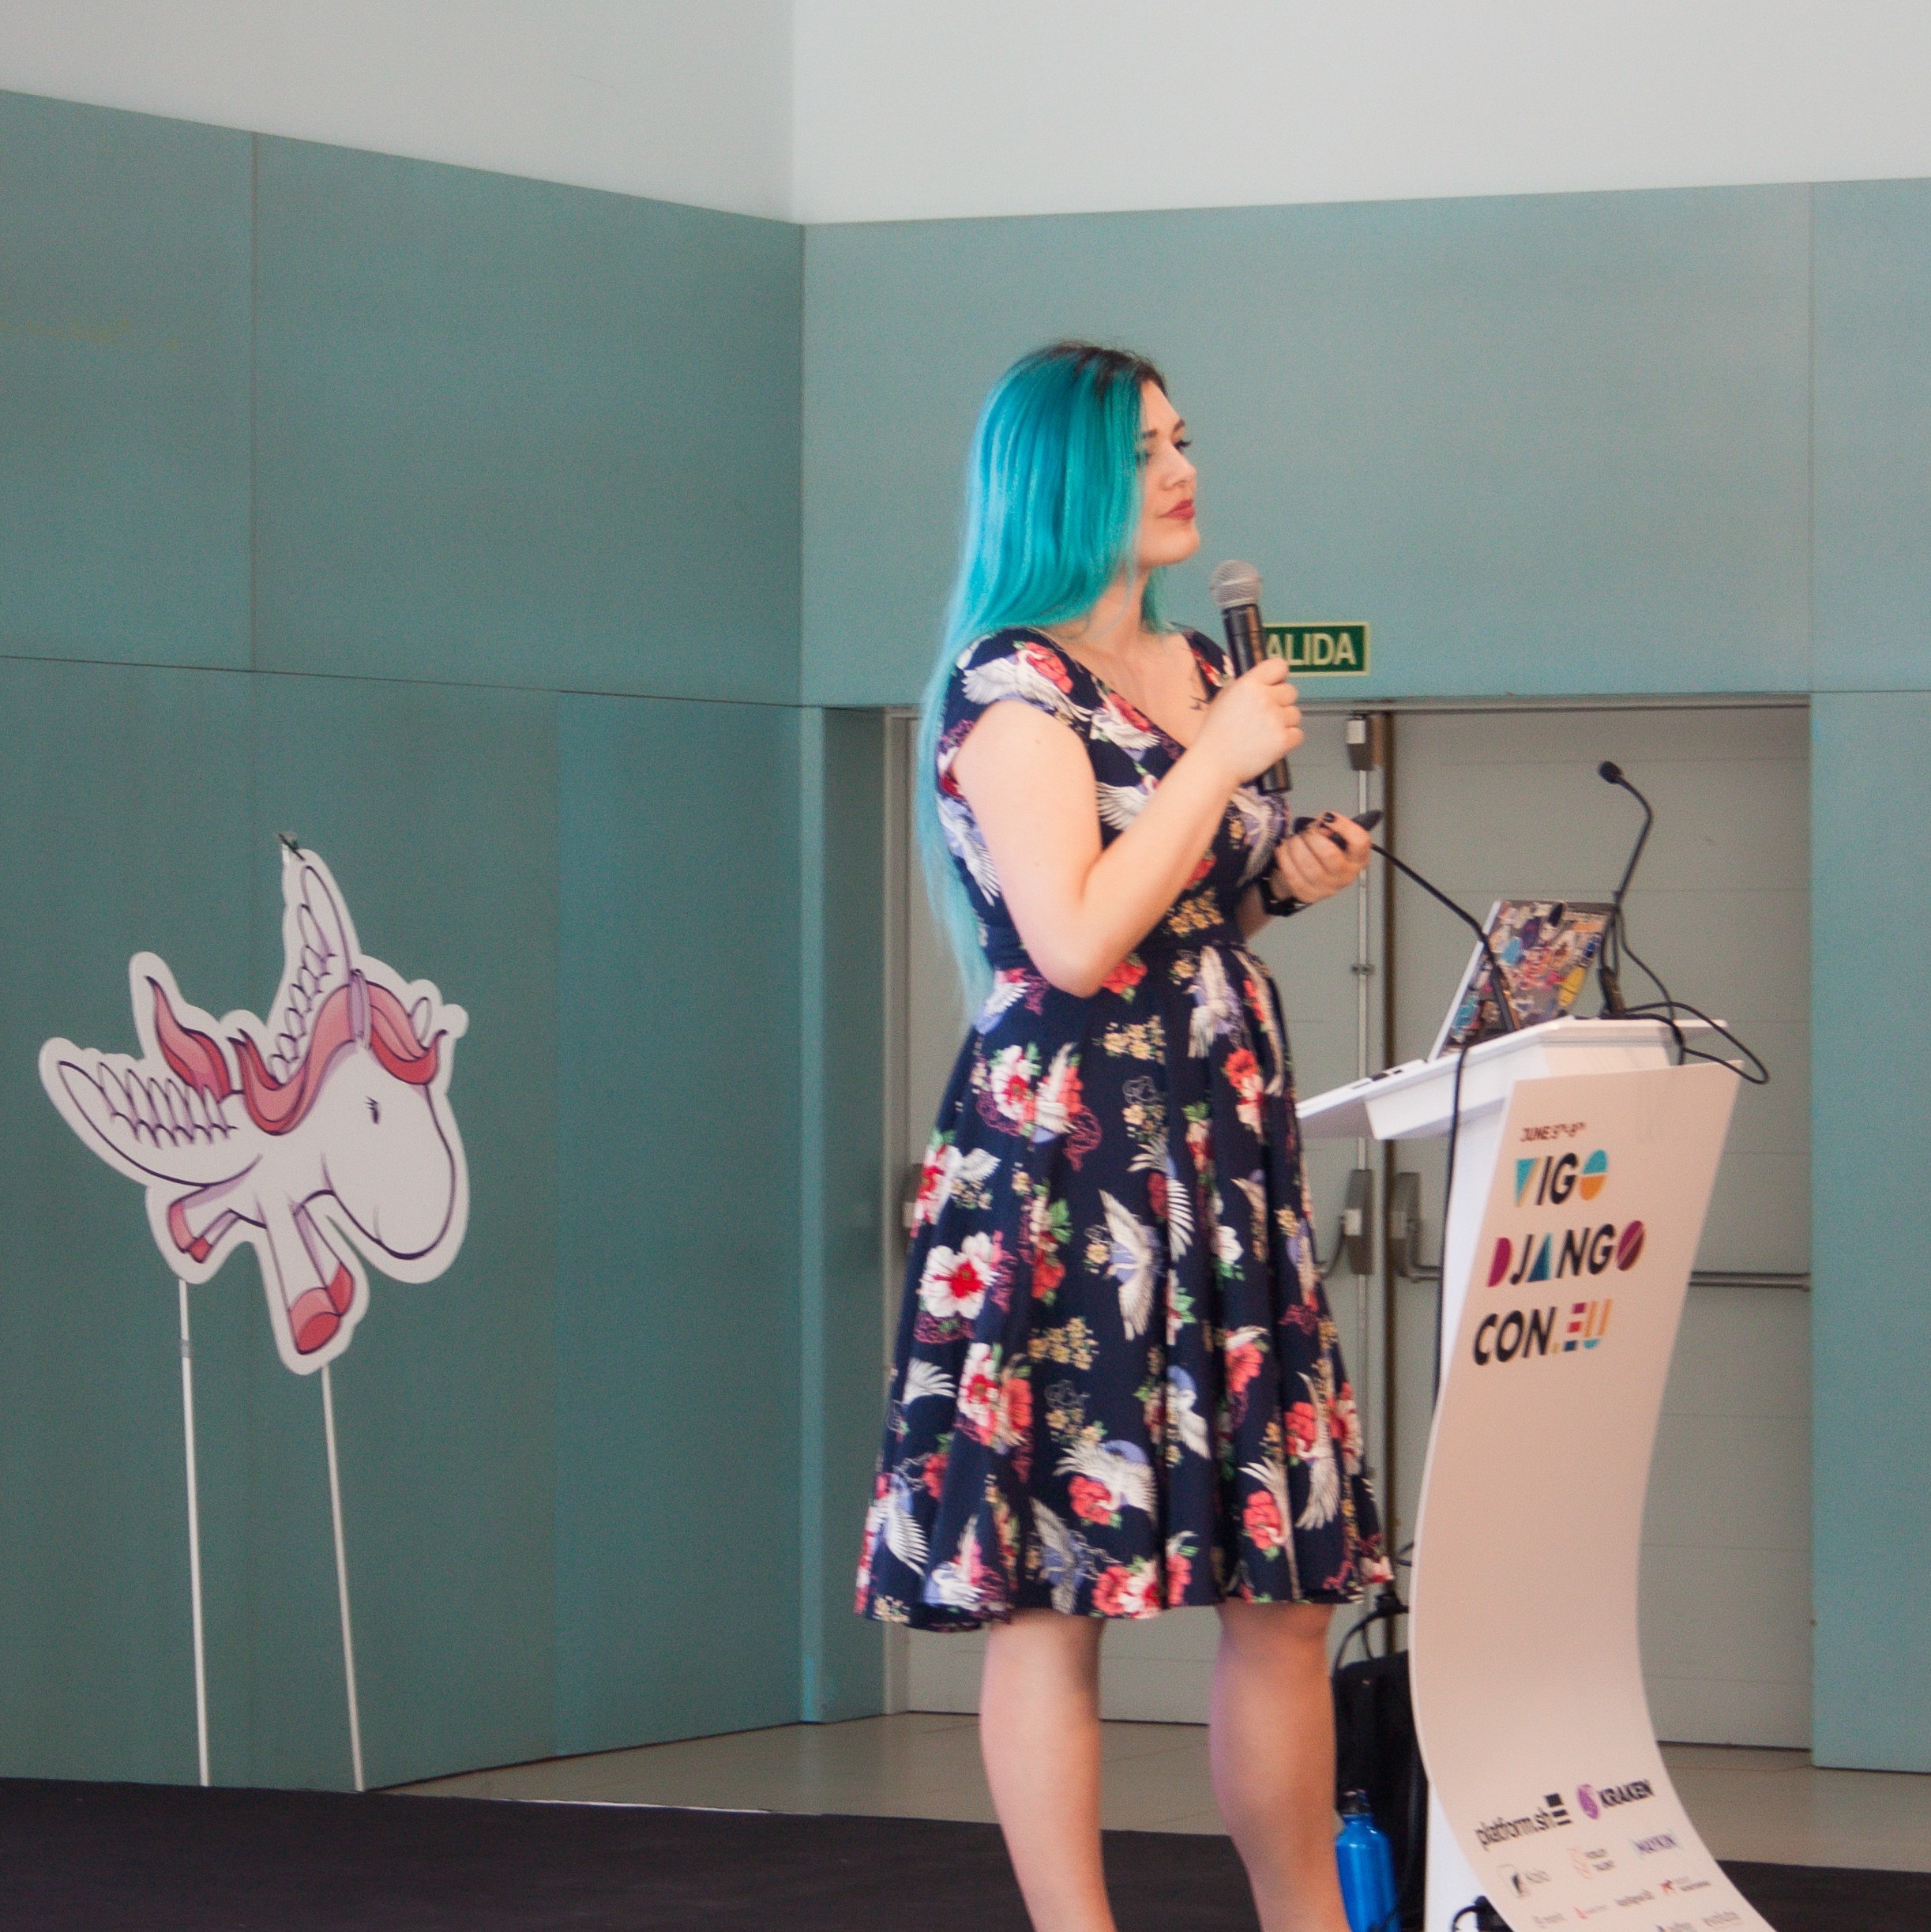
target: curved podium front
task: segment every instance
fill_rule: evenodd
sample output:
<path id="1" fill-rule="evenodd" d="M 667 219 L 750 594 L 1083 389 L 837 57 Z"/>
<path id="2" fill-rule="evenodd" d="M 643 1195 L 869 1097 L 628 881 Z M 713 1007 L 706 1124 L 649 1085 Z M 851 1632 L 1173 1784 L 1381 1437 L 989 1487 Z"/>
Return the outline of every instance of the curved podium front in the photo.
<path id="1" fill-rule="evenodd" d="M 1767 1925 L 1726 1877 L 1689 1822 L 1663 1766 L 1648 1716 L 1637 1639 L 1640 1546 L 1651 1456 L 1676 1333 L 1734 1100 L 1734 1075 L 1714 1064 L 1671 1065 L 1667 1029 L 1655 1021 L 1563 1020 L 1481 1044 L 1467 1054 L 1442 1272 L 1443 1361 L 1415 1537 L 1410 1641 L 1415 1717 L 1432 1788 L 1426 1932 L 1448 1932 L 1456 1914 L 1484 1895 L 1516 1931 L 1705 1932 Z M 1452 1055 L 1332 1091 L 1302 1106 L 1302 1132 L 1319 1137 L 1418 1138 L 1448 1132 L 1456 1072 Z"/>

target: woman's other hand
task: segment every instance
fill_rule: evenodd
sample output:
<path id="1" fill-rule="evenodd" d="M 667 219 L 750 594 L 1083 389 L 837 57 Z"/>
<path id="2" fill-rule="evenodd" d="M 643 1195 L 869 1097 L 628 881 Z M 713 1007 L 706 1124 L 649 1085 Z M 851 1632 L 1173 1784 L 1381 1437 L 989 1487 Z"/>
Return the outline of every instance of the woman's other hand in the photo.
<path id="1" fill-rule="evenodd" d="M 1227 780 L 1228 790 L 1245 784 L 1293 751 L 1304 741 L 1297 693 L 1282 660 L 1268 657 L 1221 690 L 1208 707 L 1204 721 L 1189 755 L 1215 765 Z"/>
<path id="2" fill-rule="evenodd" d="M 1354 884 L 1371 861 L 1371 834 L 1347 818 L 1330 812 L 1302 833 L 1290 837 L 1277 848 L 1272 874 L 1279 889 L 1305 905 L 1332 895 Z"/>

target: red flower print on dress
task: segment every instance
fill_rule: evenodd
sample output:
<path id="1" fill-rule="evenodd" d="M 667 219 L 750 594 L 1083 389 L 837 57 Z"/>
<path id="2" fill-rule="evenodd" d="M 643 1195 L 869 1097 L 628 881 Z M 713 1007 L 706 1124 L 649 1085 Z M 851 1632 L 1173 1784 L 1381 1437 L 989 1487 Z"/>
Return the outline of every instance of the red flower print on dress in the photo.
<path id="1" fill-rule="evenodd" d="M 988 1092 L 998 1115 L 1022 1129 L 1030 1128 L 1035 1108 L 1034 1081 L 1037 1061 L 1027 1047 L 1015 1045 L 1005 1047 L 993 1057 L 987 1070 Z"/>
<path id="2" fill-rule="evenodd" d="M 1355 1398 L 1351 1383 L 1344 1381 L 1329 1408 L 1329 1426 L 1331 1435 L 1353 1467 L 1358 1460 L 1362 1447 L 1360 1426 Z"/>
<path id="3" fill-rule="evenodd" d="M 948 1451 L 940 1450 L 934 1453 L 926 1458 L 922 1475 L 922 1484 L 929 1494 L 936 1500 L 941 1496 L 945 1470 L 949 1459 Z"/>
<path id="4" fill-rule="evenodd" d="M 1224 1368 L 1227 1389 L 1230 1395 L 1239 1396 L 1259 1373 L 1264 1359 L 1262 1348 L 1257 1341 L 1230 1342 L 1225 1355 Z"/>
<path id="5" fill-rule="evenodd" d="M 1117 1564 L 1109 1565 L 1095 1580 L 1092 1601 L 1096 1611 L 1105 1616 L 1141 1617 L 1148 1614 L 1158 1607 L 1152 1566 L 1143 1559 L 1130 1569 Z"/>
<path id="6" fill-rule="evenodd" d="M 1037 645 L 1027 643 L 1021 645 L 1017 654 L 1030 668 L 1044 678 L 1063 693 L 1070 696 L 1073 689 L 1071 679 L 1058 654 Z"/>
<path id="7" fill-rule="evenodd" d="M 1317 1444 L 1318 1424 L 1315 1409 L 1309 1402 L 1296 1402 L 1287 1409 L 1284 1419 L 1288 1453 L 1293 1460 L 1305 1460 L 1313 1453 Z"/>
<path id="8" fill-rule="evenodd" d="M 1261 1124 L 1263 1081 L 1255 1056 L 1249 1047 L 1238 1047 L 1228 1054 L 1225 1064 L 1225 1072 L 1237 1095 L 1237 1112 L 1243 1125 L 1253 1133 L 1259 1133 Z"/>
<path id="9" fill-rule="evenodd" d="M 968 1351 L 962 1373 L 956 1412 L 959 1427 L 972 1439 L 990 1445 L 995 1438 L 1001 1401 L 997 1348 L 995 1344 L 974 1343 Z"/>
<path id="10" fill-rule="evenodd" d="M 1136 954 L 1129 954 L 1117 965 L 1102 983 L 1103 990 L 1129 998 L 1145 978 L 1147 968 Z"/>
<path id="11" fill-rule="evenodd" d="M 1031 1121 L 1035 1142 L 1041 1142 L 1066 1133 L 1076 1117 L 1084 1111 L 1076 1052 L 1070 1046 L 1060 1048 L 1033 1097 Z"/>
<path id="12" fill-rule="evenodd" d="M 1033 1423 L 1032 1397 L 1029 1377 L 1023 1369 L 1009 1372 L 1003 1382 L 1001 1396 L 1001 1433 L 1005 1440 L 1013 1443 L 1029 1437 Z"/>
<path id="13" fill-rule="evenodd" d="M 1243 1524 L 1247 1536 L 1262 1552 L 1269 1554 L 1283 1543 L 1284 1535 L 1280 1513 L 1272 1494 L 1265 1490 L 1256 1490 L 1249 1495 L 1243 1509 Z"/>
<path id="14" fill-rule="evenodd" d="M 949 1190 L 952 1170 L 958 1160 L 957 1151 L 950 1143 L 935 1141 L 928 1151 L 921 1170 L 914 1208 L 912 1227 L 915 1231 L 936 1219 L 938 1203 L 943 1192 Z"/>
<path id="15" fill-rule="evenodd" d="M 1191 1581 L 1192 1565 L 1189 1557 L 1170 1555 L 1166 1561 L 1166 1602 L 1168 1607 L 1177 1607 L 1182 1605 Z"/>
<path id="16" fill-rule="evenodd" d="M 936 1246 L 928 1253 L 918 1291 L 922 1306 L 934 1316 L 971 1321 L 978 1316 L 988 1290 L 998 1271 L 1001 1260 L 995 1237 L 983 1233 L 966 1236 L 957 1250 Z"/>
<path id="17" fill-rule="evenodd" d="M 1069 1494 L 1073 1513 L 1083 1520 L 1096 1524 L 1111 1526 L 1116 1522 L 1110 1493 L 1104 1486 L 1084 1475 L 1074 1475 L 1070 1481 Z"/>

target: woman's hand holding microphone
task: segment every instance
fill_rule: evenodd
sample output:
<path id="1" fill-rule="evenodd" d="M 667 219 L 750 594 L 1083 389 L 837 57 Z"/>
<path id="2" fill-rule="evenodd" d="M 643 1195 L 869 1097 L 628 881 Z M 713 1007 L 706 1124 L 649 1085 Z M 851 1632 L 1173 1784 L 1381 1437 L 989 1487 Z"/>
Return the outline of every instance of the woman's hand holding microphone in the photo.
<path id="1" fill-rule="evenodd" d="M 1282 660 L 1269 656 L 1222 689 L 1208 708 L 1206 721 L 1192 751 L 1218 763 L 1231 792 L 1298 747 L 1304 741 L 1297 693 Z M 1348 819 L 1328 812 L 1306 829 L 1283 840 L 1275 851 L 1272 874 L 1276 890 L 1305 904 L 1332 895 L 1353 884 L 1371 860 L 1371 834 Z"/>

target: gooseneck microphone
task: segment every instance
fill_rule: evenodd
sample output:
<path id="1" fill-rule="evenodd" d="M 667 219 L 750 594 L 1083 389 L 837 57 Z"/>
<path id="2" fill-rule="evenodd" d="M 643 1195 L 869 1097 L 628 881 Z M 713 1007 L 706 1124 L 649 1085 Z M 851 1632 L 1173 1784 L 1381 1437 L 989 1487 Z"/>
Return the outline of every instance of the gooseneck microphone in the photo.
<path id="1" fill-rule="evenodd" d="M 1260 661 L 1264 652 L 1264 637 L 1260 610 L 1261 581 L 1259 572 L 1250 564 L 1230 560 L 1216 566 L 1209 581 L 1210 594 L 1222 614 L 1228 651 L 1237 675 L 1245 674 Z M 1258 775 L 1253 783 L 1263 793 L 1281 794 L 1291 791 L 1291 776 L 1288 761 L 1283 757 Z"/>
<path id="2" fill-rule="evenodd" d="M 1644 851 L 1654 819 L 1654 811 L 1647 799 L 1614 761 L 1605 760 L 1598 767 L 1598 774 L 1605 782 L 1629 791 L 1641 806 L 1646 817 L 1613 897 L 1611 914 L 1598 960 L 1598 977 L 1603 998 L 1603 1011 L 1619 1015 L 1627 1010 L 1619 975 L 1625 949 L 1623 939 L 1624 899 Z"/>
<path id="3" fill-rule="evenodd" d="M 1505 1032 L 1520 1031 L 1520 1024 L 1513 1009 L 1506 978 L 1486 928 L 1471 912 L 1384 846 L 1375 843 L 1371 849 L 1414 882 L 1475 931 L 1490 971 L 1490 983 L 1495 993 Z"/>

